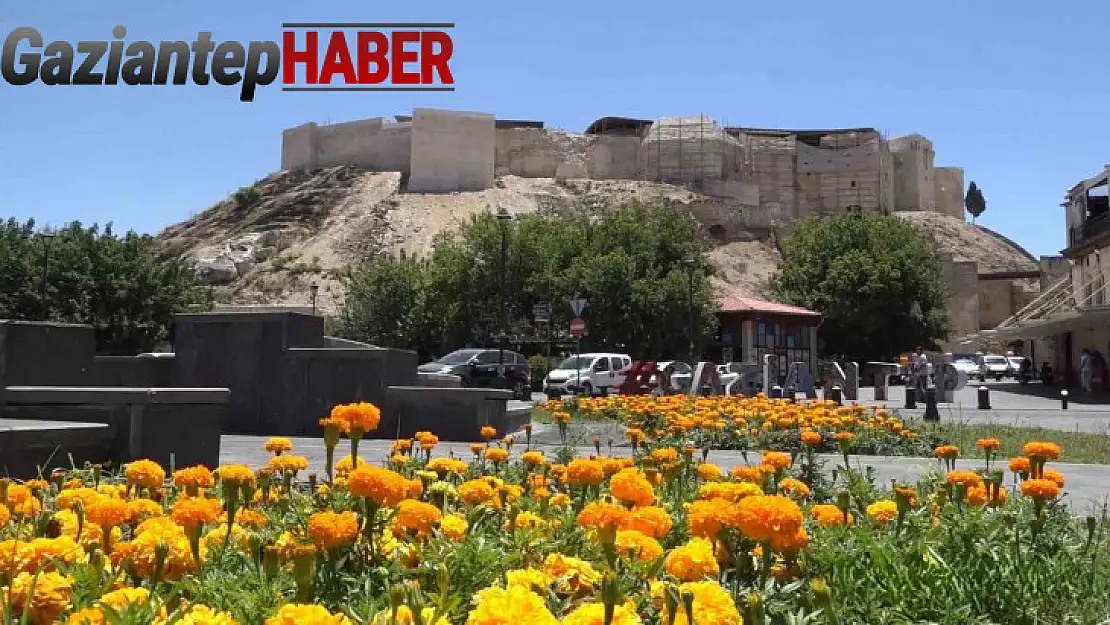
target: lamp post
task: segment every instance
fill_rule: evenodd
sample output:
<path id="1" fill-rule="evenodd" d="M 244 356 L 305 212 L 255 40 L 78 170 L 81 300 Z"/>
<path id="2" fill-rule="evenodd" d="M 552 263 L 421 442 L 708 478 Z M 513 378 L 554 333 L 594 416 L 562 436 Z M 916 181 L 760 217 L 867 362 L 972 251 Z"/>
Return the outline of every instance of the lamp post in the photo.
<path id="1" fill-rule="evenodd" d="M 46 320 L 48 316 L 47 289 L 49 266 L 49 250 L 56 233 L 44 230 L 39 235 L 43 245 L 44 254 L 43 255 L 43 272 L 40 287 L 40 300 L 42 308 L 42 319 Z"/>
<path id="2" fill-rule="evenodd" d="M 507 304 L 506 281 L 508 249 L 507 230 L 506 224 L 512 220 L 512 215 L 503 207 L 499 207 L 497 215 L 500 232 L 500 274 L 499 278 L 500 286 L 500 318 L 499 323 L 500 327 L 498 365 L 498 378 L 505 378 L 504 361 L 504 355 L 507 327 Z"/>
<path id="3" fill-rule="evenodd" d="M 319 287 L 319 286 L 316 282 L 312 282 L 309 287 L 312 311 L 312 315 L 316 317 L 316 305 Z"/>
<path id="4" fill-rule="evenodd" d="M 689 344 L 689 362 L 692 366 L 695 362 L 695 342 L 697 334 L 696 329 L 696 320 L 693 293 L 693 277 L 696 264 L 695 259 L 690 258 L 682 260 L 687 269 L 688 283 L 688 292 L 689 324 L 688 330 Z"/>

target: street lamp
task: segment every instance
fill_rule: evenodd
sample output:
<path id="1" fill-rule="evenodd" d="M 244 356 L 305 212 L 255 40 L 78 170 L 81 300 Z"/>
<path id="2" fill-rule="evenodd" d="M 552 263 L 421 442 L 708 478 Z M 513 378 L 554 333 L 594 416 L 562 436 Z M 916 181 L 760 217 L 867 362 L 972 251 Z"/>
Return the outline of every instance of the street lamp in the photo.
<path id="1" fill-rule="evenodd" d="M 695 362 L 695 342 L 697 334 L 696 329 L 696 319 L 693 292 L 693 278 L 695 269 L 697 264 L 695 259 L 687 258 L 682 261 L 687 268 L 688 284 L 688 291 L 689 323 L 688 331 L 689 343 L 689 362 L 692 366 Z"/>
<path id="2" fill-rule="evenodd" d="M 498 378 L 505 378 L 504 361 L 504 353 L 507 329 L 507 304 L 506 281 L 508 248 L 507 231 L 506 224 L 512 220 L 512 216 L 503 206 L 498 209 L 497 216 L 500 232 L 500 274 L 499 278 L 500 284 L 500 330 L 498 370 Z"/>
<path id="3" fill-rule="evenodd" d="M 40 300 L 42 308 L 42 319 L 46 321 L 48 313 L 47 294 L 47 287 L 49 267 L 49 253 L 50 247 L 56 234 L 47 230 L 43 230 L 39 235 L 43 245 L 44 254 L 43 255 L 43 271 L 40 288 Z"/>
<path id="4" fill-rule="evenodd" d="M 316 317 L 316 305 L 319 287 L 319 286 L 316 282 L 312 282 L 309 287 L 312 311 L 312 315 Z"/>

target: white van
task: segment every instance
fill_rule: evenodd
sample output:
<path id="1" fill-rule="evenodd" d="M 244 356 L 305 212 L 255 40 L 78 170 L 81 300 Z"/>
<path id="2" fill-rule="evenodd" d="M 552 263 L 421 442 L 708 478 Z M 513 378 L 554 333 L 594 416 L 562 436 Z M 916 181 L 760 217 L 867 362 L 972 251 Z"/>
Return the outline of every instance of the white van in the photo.
<path id="1" fill-rule="evenodd" d="M 611 391 L 616 392 L 626 379 L 620 372 L 631 366 L 632 361 L 629 355 L 612 353 L 588 353 L 567 358 L 548 374 L 543 383 L 543 392 L 550 397 L 581 393 L 589 396 L 606 395 Z"/>

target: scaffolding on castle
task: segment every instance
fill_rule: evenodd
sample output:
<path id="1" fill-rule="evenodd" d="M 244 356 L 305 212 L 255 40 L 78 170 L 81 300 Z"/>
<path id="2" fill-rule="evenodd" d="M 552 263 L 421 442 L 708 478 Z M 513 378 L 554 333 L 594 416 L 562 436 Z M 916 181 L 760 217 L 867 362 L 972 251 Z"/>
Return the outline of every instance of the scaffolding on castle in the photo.
<path id="1" fill-rule="evenodd" d="M 708 180 L 749 179 L 751 174 L 751 162 L 750 147 L 730 134 L 707 115 L 702 114 L 695 116 L 658 118 L 647 128 L 643 138 L 643 175 L 646 180 L 701 188 Z"/>

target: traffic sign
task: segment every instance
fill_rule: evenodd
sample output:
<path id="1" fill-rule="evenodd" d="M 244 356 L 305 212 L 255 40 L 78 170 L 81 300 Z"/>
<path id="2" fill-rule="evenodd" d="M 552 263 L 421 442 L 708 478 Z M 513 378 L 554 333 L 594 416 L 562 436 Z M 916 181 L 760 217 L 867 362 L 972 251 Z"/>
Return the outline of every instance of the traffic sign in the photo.
<path id="1" fill-rule="evenodd" d="M 586 331 L 586 325 L 584 320 L 580 317 L 576 317 L 570 321 L 570 333 L 574 338 L 579 339 L 585 335 Z"/>
<path id="2" fill-rule="evenodd" d="M 573 313 L 576 318 L 580 317 L 587 303 L 585 299 L 574 299 L 570 301 L 570 305 Z"/>

